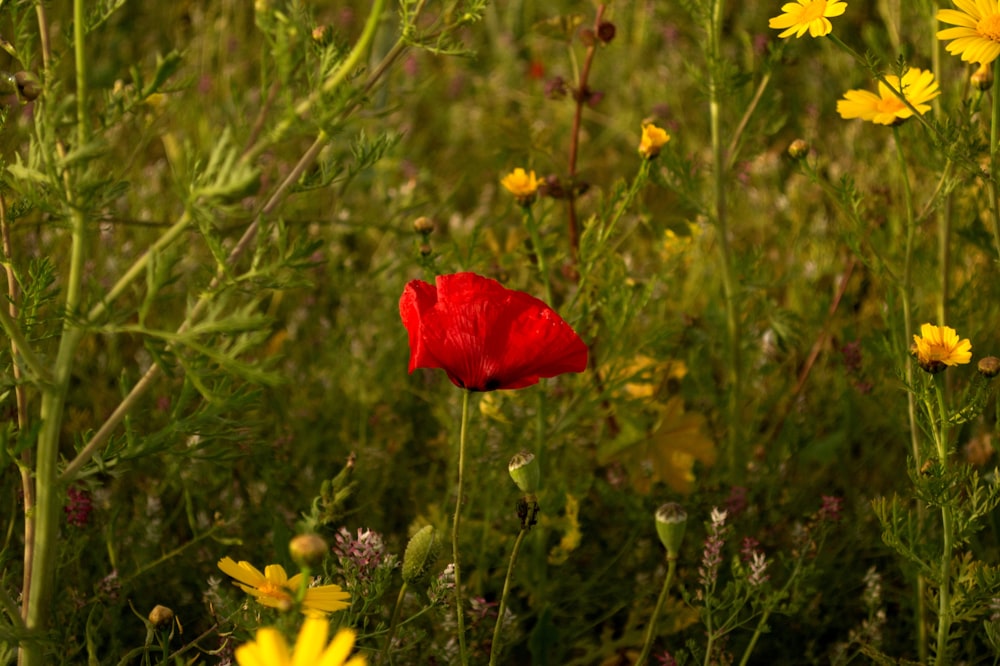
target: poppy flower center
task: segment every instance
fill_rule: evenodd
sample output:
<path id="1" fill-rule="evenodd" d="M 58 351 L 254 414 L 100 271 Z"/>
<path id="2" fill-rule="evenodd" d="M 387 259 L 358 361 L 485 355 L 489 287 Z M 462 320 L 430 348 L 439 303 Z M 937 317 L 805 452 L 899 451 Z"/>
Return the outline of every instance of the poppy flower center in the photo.
<path id="1" fill-rule="evenodd" d="M 1000 43 L 1000 14 L 993 14 L 984 17 L 977 22 L 976 31 L 983 37 L 991 41 Z"/>
<path id="2" fill-rule="evenodd" d="M 803 23 L 809 22 L 823 18 L 827 8 L 827 0 L 814 0 L 810 4 L 803 7 L 800 11 L 798 18 L 798 22 Z"/>

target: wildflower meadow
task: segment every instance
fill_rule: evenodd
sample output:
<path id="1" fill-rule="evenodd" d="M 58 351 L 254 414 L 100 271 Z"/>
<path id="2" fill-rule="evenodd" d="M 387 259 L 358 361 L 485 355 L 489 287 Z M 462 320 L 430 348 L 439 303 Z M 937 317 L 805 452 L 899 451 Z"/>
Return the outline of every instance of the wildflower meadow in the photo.
<path id="1" fill-rule="evenodd" d="M 1000 665 L 1000 378 L 1000 0 L 617 0 L 315 0 L 181 0 L 177 2 L 0 0 L 0 410 L 0 665 L 481 666 Z"/>

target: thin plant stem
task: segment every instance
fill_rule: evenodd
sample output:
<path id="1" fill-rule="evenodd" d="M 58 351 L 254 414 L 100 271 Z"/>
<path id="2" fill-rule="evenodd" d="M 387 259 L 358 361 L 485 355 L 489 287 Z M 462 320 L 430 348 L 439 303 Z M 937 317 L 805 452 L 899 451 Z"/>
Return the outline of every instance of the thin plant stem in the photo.
<path id="1" fill-rule="evenodd" d="M 990 177 L 988 181 L 989 203 L 992 225 L 992 230 L 996 252 L 1000 260 L 1000 204 L 998 204 L 998 196 L 997 181 L 1000 176 L 1000 77 L 995 74 L 992 91 L 992 106 L 990 136 Z"/>
<path id="2" fill-rule="evenodd" d="M 727 329 L 728 353 L 726 373 L 728 393 L 728 406 L 727 451 L 730 469 L 735 470 L 741 465 L 737 453 L 738 413 L 742 398 L 742 376 L 741 367 L 740 328 L 736 308 L 736 296 L 732 277 L 731 254 L 729 239 L 726 187 L 727 162 L 723 142 L 721 125 L 722 93 L 719 78 L 721 28 L 724 11 L 724 0 L 715 0 L 708 29 L 709 39 L 709 96 L 711 137 L 713 154 L 713 173 L 714 209 L 720 259 L 720 274 L 722 282 Z"/>
<path id="3" fill-rule="evenodd" d="M 911 298 L 912 290 L 912 258 L 916 223 L 911 189 L 908 176 L 908 166 L 903 154 L 898 125 L 893 127 L 893 137 L 904 191 L 905 207 L 907 216 L 906 235 L 903 274 L 901 288 L 901 298 L 903 306 L 904 330 L 903 349 L 908 349 L 913 336 L 913 323 Z M 918 652 L 922 654 L 922 661 L 926 659 L 926 630 L 924 620 L 926 613 L 926 581 L 923 575 L 918 572 L 916 581 L 915 620 L 918 630 Z M 915 396 L 912 390 L 907 392 L 907 411 L 912 455 L 917 469 L 922 465 L 916 410 Z M 907 357 L 905 364 L 905 376 L 908 386 L 912 387 L 914 379 L 913 361 Z M 921 505 L 918 511 L 922 515 L 925 508 Z"/>
<path id="4" fill-rule="evenodd" d="M 665 606 L 670 586 L 676 570 L 676 557 L 668 557 L 668 569 L 653 613 L 648 624 L 644 644 L 641 652 L 634 666 L 644 666 L 648 660 L 656 634 L 656 626 Z"/>
<path id="5" fill-rule="evenodd" d="M 404 580 L 396 600 L 391 617 L 390 624 L 379 662 L 381 664 L 390 664 L 391 662 L 389 653 L 391 644 L 397 629 L 399 615 L 404 598 L 408 585 Z"/>
<path id="6" fill-rule="evenodd" d="M 598 27 L 602 21 L 606 6 L 600 3 L 597 9 L 593 30 L 594 38 L 587 47 L 582 68 L 577 81 L 575 96 L 575 107 L 570 140 L 570 148 L 568 166 L 567 210 L 568 222 L 568 230 L 572 259 L 575 264 L 578 257 L 579 247 L 579 227 L 575 208 L 577 166 L 580 136 L 582 125 L 582 113 L 589 94 L 588 81 L 592 63 L 599 41 L 597 37 Z"/>
<path id="7" fill-rule="evenodd" d="M 940 588 L 938 592 L 938 623 L 936 641 L 935 666 L 946 666 L 950 660 L 948 654 L 948 642 L 952 620 L 951 597 L 951 563 L 954 544 L 954 523 L 951 506 L 946 503 L 941 509 L 942 517 L 943 544 L 940 566 Z M 948 416 L 944 395 L 943 380 L 935 376 L 933 384 L 937 400 L 938 418 L 930 421 L 937 421 L 938 426 L 934 428 L 940 464 L 947 474 L 948 466 L 948 441 L 949 437 Z"/>
<path id="8" fill-rule="evenodd" d="M 5 197 L 0 194 L 0 238 L 3 250 L 9 302 L 7 312 L 0 306 L 0 315 L 10 319 L 14 325 L 18 316 L 19 290 L 13 264 L 13 251 Z M 25 447 L 22 453 L 19 467 L 25 519 L 24 537 L 26 545 L 32 543 L 34 536 L 34 486 L 31 473 L 33 456 L 30 447 Z M 27 402 L 21 367 L 16 361 L 12 363 L 12 372 L 15 382 L 15 395 L 19 436 L 24 436 L 27 424 Z M 24 571 L 22 582 L 22 597 L 27 598 L 30 592 L 31 580 L 31 549 L 25 548 L 23 561 Z M 31 351 L 25 342 L 19 343 L 11 333 L 11 329 L 20 334 L 20 329 L 12 325 L 7 332 L 11 340 L 11 358 L 16 359 L 21 348 Z M 23 622 L 26 616 L 27 608 L 26 603 L 17 618 L 23 628 Z"/>
<path id="9" fill-rule="evenodd" d="M 546 301 L 549 305 L 554 307 L 553 296 L 546 257 L 541 241 L 541 237 L 538 229 L 538 225 L 534 217 L 531 205 L 524 205 L 522 209 L 524 223 L 529 233 L 537 262 L 538 269 L 543 285 L 546 297 Z"/>
<path id="10" fill-rule="evenodd" d="M 461 586 L 459 548 L 460 520 L 464 489 L 464 474 L 466 439 L 470 395 L 470 391 L 463 391 L 463 398 L 459 442 L 456 498 L 452 529 L 452 543 L 455 583 L 454 587 L 460 663 L 464 666 L 468 665 L 468 657 L 466 647 L 463 596 Z"/>
<path id="11" fill-rule="evenodd" d="M 510 558 L 502 592 L 498 607 L 498 613 L 493 635 L 489 662 L 490 666 L 496 666 L 498 657 L 500 653 L 500 649 L 502 634 L 502 624 L 512 580 L 515 566 L 520 548 L 524 538 L 528 531 L 527 527 L 522 527 L 515 541 Z"/>

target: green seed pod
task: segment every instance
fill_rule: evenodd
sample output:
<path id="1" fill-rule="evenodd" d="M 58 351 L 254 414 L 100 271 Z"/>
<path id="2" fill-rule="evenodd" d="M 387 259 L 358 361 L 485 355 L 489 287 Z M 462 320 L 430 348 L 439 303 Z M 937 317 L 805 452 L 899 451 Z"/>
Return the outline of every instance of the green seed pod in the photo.
<path id="1" fill-rule="evenodd" d="M 530 452 L 526 450 L 522 450 L 511 459 L 508 466 L 508 470 L 511 477 L 520 490 L 527 495 L 532 496 L 537 493 L 540 483 L 540 468 L 534 455 Z"/>
<path id="2" fill-rule="evenodd" d="M 403 560 L 402 577 L 405 583 L 413 583 L 425 576 L 440 554 L 441 544 L 435 529 L 432 525 L 426 525 L 411 538 L 406 548 Z"/>
<path id="3" fill-rule="evenodd" d="M 660 539 L 667 551 L 668 559 L 676 559 L 681 545 L 686 527 L 687 513 L 679 503 L 665 503 L 657 509 L 655 516 L 656 528 Z"/>

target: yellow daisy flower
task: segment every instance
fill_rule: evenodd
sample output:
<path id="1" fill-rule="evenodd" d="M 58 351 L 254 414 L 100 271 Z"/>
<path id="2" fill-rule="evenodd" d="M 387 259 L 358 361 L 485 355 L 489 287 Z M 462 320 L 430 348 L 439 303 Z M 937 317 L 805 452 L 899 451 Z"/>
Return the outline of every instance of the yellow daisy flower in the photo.
<path id="1" fill-rule="evenodd" d="M 236 562 L 227 556 L 218 562 L 219 569 L 236 580 L 236 585 L 255 598 L 263 605 L 285 611 L 293 607 L 296 594 L 302 583 L 302 573 L 289 578 L 281 565 L 268 565 L 262 573 L 247 561 Z M 303 612 L 310 614 L 319 614 L 337 611 L 348 607 L 349 594 L 335 584 L 307 588 L 302 603 Z"/>
<path id="2" fill-rule="evenodd" d="M 897 124 L 913 115 L 913 111 L 901 101 L 893 91 L 885 83 L 879 82 L 879 95 L 863 90 L 850 90 L 837 104 L 837 111 L 845 119 L 858 118 L 878 124 L 887 125 Z M 906 98 L 921 115 L 931 108 L 927 102 L 941 94 L 932 72 L 911 67 L 902 78 L 887 74 L 885 79 L 894 90 L 901 91 Z"/>
<path id="3" fill-rule="evenodd" d="M 952 0 L 959 9 L 940 9 L 936 16 L 937 20 L 958 27 L 946 28 L 936 33 L 939 40 L 953 40 L 945 46 L 949 53 L 960 56 L 963 61 L 987 64 L 995 60 L 1000 54 L 1000 0 Z"/>
<path id="4" fill-rule="evenodd" d="M 537 178 L 534 171 L 527 172 L 522 168 L 515 168 L 513 171 L 501 179 L 501 185 L 511 193 L 522 206 L 529 205 L 534 201 L 539 187 L 542 181 Z"/>
<path id="5" fill-rule="evenodd" d="M 943 371 L 946 367 L 961 364 L 968 364 L 971 360 L 971 343 L 969 339 L 960 339 L 955 329 L 945 326 L 938 326 L 926 323 L 921 326 L 921 336 L 914 335 L 914 353 L 921 368 L 931 374 Z"/>
<path id="6" fill-rule="evenodd" d="M 782 14 L 769 20 L 769 27 L 776 29 L 784 29 L 778 38 L 787 38 L 793 35 L 798 39 L 808 31 L 813 38 L 828 35 L 832 30 L 832 25 L 828 18 L 842 15 L 845 11 L 847 6 L 845 2 L 838 0 L 796 0 L 782 6 Z"/>
<path id="7" fill-rule="evenodd" d="M 367 666 L 367 660 L 361 654 L 347 659 L 355 641 L 355 632 L 349 629 L 341 629 L 330 643 L 326 643 L 328 624 L 324 618 L 311 617 L 306 619 L 298 635 L 294 648 L 291 652 L 282 634 L 273 628 L 262 628 L 258 630 L 255 641 L 243 645 L 235 650 L 235 659 L 240 666 Z"/>
<path id="8" fill-rule="evenodd" d="M 648 160 L 656 157 L 660 152 L 662 147 L 669 142 L 671 137 L 665 130 L 651 123 L 648 123 L 642 126 L 642 133 L 638 152 L 643 158 Z"/>

